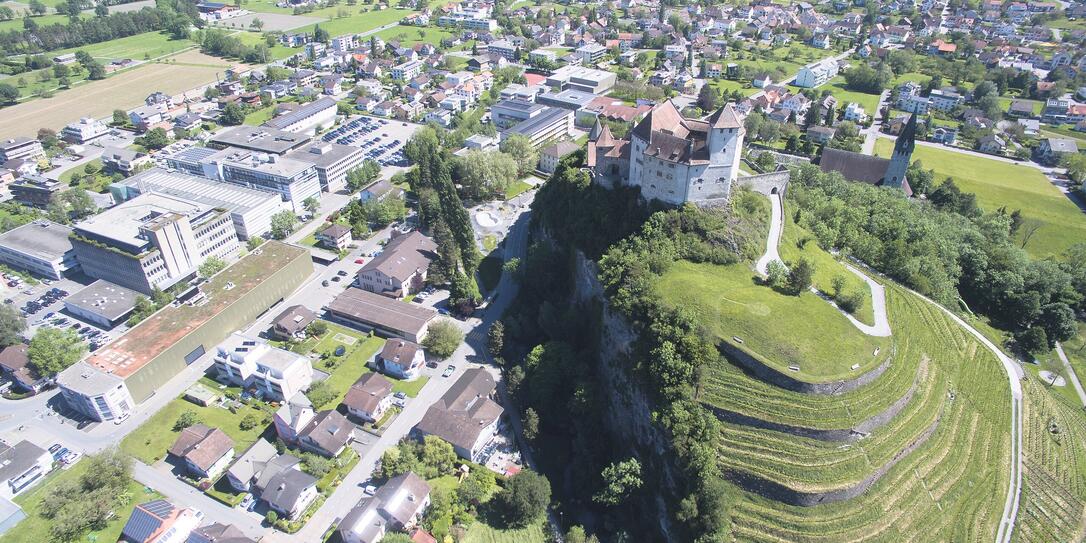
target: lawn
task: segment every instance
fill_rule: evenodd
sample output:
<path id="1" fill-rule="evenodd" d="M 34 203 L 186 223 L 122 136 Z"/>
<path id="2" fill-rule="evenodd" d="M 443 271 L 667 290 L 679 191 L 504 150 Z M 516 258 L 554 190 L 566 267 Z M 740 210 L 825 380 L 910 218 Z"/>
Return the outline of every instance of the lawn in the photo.
<path id="1" fill-rule="evenodd" d="M 803 257 L 813 264 L 815 269 L 814 286 L 823 292 L 833 295 L 832 284 L 834 277 L 841 277 L 846 282 L 842 292 L 847 295 L 856 291 L 863 291 L 866 296 L 865 301 L 855 316 L 859 320 L 868 324 L 874 324 L 874 317 L 869 286 L 861 279 L 849 271 L 829 253 L 822 249 L 812 234 L 794 223 L 792 213 L 785 205 L 785 226 L 779 248 L 780 257 L 786 262 L 795 262 Z"/>
<path id="2" fill-rule="evenodd" d="M 144 33 L 59 51 L 49 54 L 52 56 L 81 50 L 85 51 L 93 57 L 105 62 L 117 59 L 127 59 L 140 60 L 151 59 L 175 53 L 194 46 L 194 42 L 190 40 L 173 40 L 168 34 L 161 32 L 147 32 Z"/>
<path id="3" fill-rule="evenodd" d="M 982 208 L 990 212 L 1004 206 L 1011 210 L 1020 209 L 1027 222 L 1019 231 L 1019 243 L 1025 241 L 1025 249 L 1034 257 L 1042 258 L 1060 254 L 1070 246 L 1086 239 L 1086 216 L 1039 171 L 1034 168 L 925 146 L 916 146 L 912 161 L 921 161 L 924 167 L 935 170 L 937 180 L 952 176 L 962 191 L 975 193 Z M 887 139 L 879 139 L 876 143 L 876 155 L 887 156 L 891 155 L 894 142 Z M 1027 232 L 1035 229 L 1035 233 L 1028 239 L 1024 239 Z"/>
<path id="4" fill-rule="evenodd" d="M 755 273 L 745 264 L 722 266 L 681 261 L 674 264 L 658 281 L 656 289 L 667 304 L 693 311 L 710 332 L 728 343 L 739 343 L 733 337 L 739 337 L 743 343 L 739 347 L 754 354 L 767 364 L 794 378 L 811 382 L 821 382 L 854 377 L 871 369 L 884 358 L 872 355 L 877 348 L 885 349 L 890 343 L 889 338 L 875 338 L 862 334 L 841 313 L 815 294 L 806 291 L 798 296 L 787 295 L 755 282 Z M 855 364 L 861 365 L 857 370 L 849 369 Z M 789 370 L 789 366 L 798 367 L 798 371 Z"/>
<path id="5" fill-rule="evenodd" d="M 82 461 L 67 470 L 56 470 L 35 486 L 12 500 L 23 509 L 26 515 L 26 519 L 17 524 L 0 537 L 0 543 L 22 543 L 51 541 L 49 531 L 52 521 L 42 518 L 39 514 L 40 507 L 49 487 L 61 482 L 77 480 L 87 470 L 88 462 Z M 88 533 L 85 537 L 86 541 L 114 542 L 118 540 L 124 526 L 136 505 L 163 497 L 133 480 L 129 484 L 127 491 L 131 496 L 129 503 L 116 511 L 112 518 L 102 530 Z"/>
<path id="6" fill-rule="evenodd" d="M 745 97 L 748 97 L 760 91 L 761 90 L 750 85 L 751 82 L 725 79 L 724 78 L 711 80 L 712 87 L 721 92 L 732 92 L 737 91 Z"/>
<path id="7" fill-rule="evenodd" d="M 274 117 L 276 107 L 275 105 L 254 110 L 245 116 L 244 123 L 245 125 L 254 126 L 258 126 L 266 122 Z"/>
<path id="8" fill-rule="evenodd" d="M 269 48 L 269 61 L 282 60 L 296 54 L 304 52 L 303 48 L 292 48 L 277 43 Z M 254 32 L 240 32 L 234 35 L 244 44 L 251 45 L 266 44 L 263 34 Z"/>
<path id="9" fill-rule="evenodd" d="M 367 335 L 333 323 L 328 323 L 328 330 L 316 345 L 312 348 L 312 352 L 322 355 L 328 354 L 326 358 L 314 360 L 314 368 L 329 373 L 326 383 L 336 392 L 335 400 L 326 406 L 314 406 L 320 408 L 333 408 L 341 402 L 350 388 L 361 376 L 370 371 L 365 365 L 384 344 L 384 340 L 375 336 Z M 335 350 L 342 346 L 346 351 L 340 358 L 334 355 Z M 327 362 L 335 360 L 334 366 L 329 366 Z"/>
<path id="10" fill-rule="evenodd" d="M 402 46 L 408 46 L 420 43 L 428 43 L 432 45 L 439 45 L 442 40 L 453 36 L 453 33 L 448 31 L 430 28 L 424 28 L 412 26 L 398 25 L 397 26 L 377 32 L 376 36 L 385 41 L 399 41 Z M 463 59 L 465 64 L 468 59 Z"/>
<path id="11" fill-rule="evenodd" d="M 517 180 L 510 185 L 505 192 L 505 199 L 508 200 L 513 198 L 533 188 L 533 185 L 530 184 L 523 180 Z"/>
<path id="12" fill-rule="evenodd" d="M 829 89 L 831 93 L 838 101 L 839 107 L 843 109 L 848 103 L 853 102 L 859 103 L 869 115 L 876 115 L 879 99 L 879 95 L 852 91 L 845 88 L 845 80 L 843 76 L 838 76 L 817 90 Z"/>
<path id="13" fill-rule="evenodd" d="M 414 12 L 410 10 L 397 8 L 377 11 L 369 11 L 365 13 L 357 13 L 347 17 L 334 19 L 320 23 L 318 23 L 321 28 L 328 31 L 330 36 L 334 37 L 347 34 L 356 34 L 366 32 L 390 23 L 393 23 Z M 294 29 L 293 32 L 312 32 L 315 25 Z"/>
<path id="14" fill-rule="evenodd" d="M 548 540 L 541 523 L 524 529 L 499 529 L 480 522 L 475 522 L 468 529 L 466 534 L 460 539 L 460 543 L 543 543 Z"/>
<path id="15" fill-rule="evenodd" d="M 267 413 L 250 405 L 243 405 L 233 413 L 228 409 L 216 406 L 202 407 L 177 397 L 167 404 L 150 419 L 129 435 L 121 443 L 121 449 L 147 464 L 151 464 L 167 456 L 167 450 L 176 439 L 179 433 L 173 429 L 178 417 L 184 412 L 190 410 L 195 412 L 202 423 L 220 429 L 234 440 L 234 450 L 239 453 L 247 449 L 269 426 L 273 408 L 267 407 Z M 242 419 L 251 413 L 263 421 L 267 417 L 268 422 L 249 430 L 242 430 L 239 425 Z"/>

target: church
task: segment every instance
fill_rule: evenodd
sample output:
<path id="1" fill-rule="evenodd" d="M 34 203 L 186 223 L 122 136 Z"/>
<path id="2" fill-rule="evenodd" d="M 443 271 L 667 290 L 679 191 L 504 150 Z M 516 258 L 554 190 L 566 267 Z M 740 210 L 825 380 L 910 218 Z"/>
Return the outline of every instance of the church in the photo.
<path id="1" fill-rule="evenodd" d="M 880 186 L 898 188 L 911 197 L 913 192 L 906 178 L 906 174 L 915 145 L 917 119 L 914 113 L 897 139 L 893 153 L 890 159 L 881 158 L 827 147 L 823 149 L 819 165 L 823 172 L 835 171 L 841 173 L 847 180 Z"/>
<path id="2" fill-rule="evenodd" d="M 742 116 L 729 103 L 704 119 L 685 118 L 669 99 L 657 105 L 631 130 L 626 139 L 615 138 L 608 127 L 597 121 L 590 134 L 585 164 L 591 169 L 594 182 L 606 187 L 638 186 L 643 197 L 678 206 L 688 202 L 723 201 L 729 198 L 732 186 L 738 176 L 745 130 Z"/>

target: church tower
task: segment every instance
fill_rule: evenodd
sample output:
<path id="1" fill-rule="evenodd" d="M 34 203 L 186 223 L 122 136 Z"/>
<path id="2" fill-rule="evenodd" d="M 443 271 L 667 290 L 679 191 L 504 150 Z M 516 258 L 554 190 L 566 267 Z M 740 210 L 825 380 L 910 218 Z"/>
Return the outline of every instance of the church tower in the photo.
<path id="1" fill-rule="evenodd" d="M 916 126 L 917 122 L 916 114 L 912 114 L 905 127 L 897 138 L 891 159 L 882 182 L 882 186 L 894 187 L 904 189 L 906 181 L 906 174 L 915 145 Z"/>

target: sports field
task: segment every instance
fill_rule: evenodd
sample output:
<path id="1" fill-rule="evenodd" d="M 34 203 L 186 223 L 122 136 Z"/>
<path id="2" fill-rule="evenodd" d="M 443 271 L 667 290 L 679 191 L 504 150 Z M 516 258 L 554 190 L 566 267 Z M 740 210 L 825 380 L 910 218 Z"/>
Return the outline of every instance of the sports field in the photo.
<path id="1" fill-rule="evenodd" d="M 914 162 L 921 161 L 924 167 L 935 171 L 937 183 L 951 176 L 962 191 L 976 194 L 978 202 L 985 211 L 993 211 L 1004 206 L 1009 210 L 1020 209 L 1026 221 L 1019 233 L 1019 243 L 1025 241 L 1025 249 L 1033 256 L 1041 258 L 1061 253 L 1073 244 L 1086 240 L 1086 216 L 1039 171 L 1035 168 L 924 146 L 917 146 L 912 157 Z M 876 143 L 876 155 L 885 156 L 891 155 L 894 142 L 888 139 L 879 139 Z M 1023 237 L 1032 230 L 1036 230 L 1027 241 Z"/>
<path id="2" fill-rule="evenodd" d="M 0 123 L 0 139 L 36 133 L 39 128 L 46 127 L 57 129 L 81 117 L 89 116 L 98 118 L 108 116 L 116 109 L 127 109 L 140 105 L 146 96 L 156 91 L 174 94 L 214 81 L 216 73 L 222 73 L 228 65 L 212 57 L 207 57 L 207 65 L 177 64 L 150 64 L 103 80 L 90 82 L 60 93 L 53 98 L 33 100 L 0 110 L 4 122 Z M 219 67 L 214 67 L 214 62 L 220 62 Z"/>

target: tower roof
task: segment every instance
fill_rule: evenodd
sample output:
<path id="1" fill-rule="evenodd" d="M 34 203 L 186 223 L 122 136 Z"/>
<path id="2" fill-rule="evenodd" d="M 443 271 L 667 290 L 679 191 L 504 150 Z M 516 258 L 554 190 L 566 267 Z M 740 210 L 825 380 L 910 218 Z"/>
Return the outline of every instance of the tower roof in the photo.
<path id="1" fill-rule="evenodd" d="M 712 114 L 707 120 L 712 128 L 739 128 L 743 127 L 743 122 L 732 103 L 728 103 Z"/>
<path id="2" fill-rule="evenodd" d="M 917 124 L 917 117 L 915 113 L 910 115 L 909 120 L 898 137 L 895 146 L 895 154 L 902 153 L 911 154 L 912 150 L 915 146 L 915 140 Z"/>

